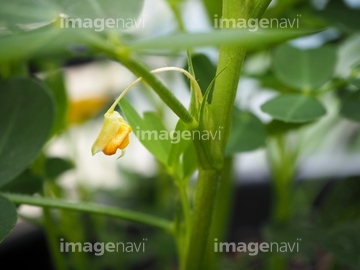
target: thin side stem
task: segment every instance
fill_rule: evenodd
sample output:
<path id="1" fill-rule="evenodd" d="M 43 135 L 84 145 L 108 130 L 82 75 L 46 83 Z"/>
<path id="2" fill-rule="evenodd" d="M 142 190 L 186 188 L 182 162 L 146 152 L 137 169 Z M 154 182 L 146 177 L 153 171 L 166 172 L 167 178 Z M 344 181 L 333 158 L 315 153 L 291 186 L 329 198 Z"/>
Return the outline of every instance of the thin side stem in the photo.
<path id="1" fill-rule="evenodd" d="M 179 4 L 182 2 L 176 1 L 168 0 L 168 3 L 173 12 L 174 15 L 180 31 L 181 32 L 185 33 L 186 31 L 184 23 L 182 19 L 181 12 L 179 8 Z"/>
<path id="2" fill-rule="evenodd" d="M 21 204 L 25 204 L 35 206 L 72 210 L 80 212 L 84 212 L 92 214 L 96 214 L 114 217 L 120 219 L 138 223 L 147 225 L 161 229 L 166 231 L 172 234 L 174 233 L 174 224 L 166 219 L 161 218 L 152 216 L 145 214 L 127 210 L 122 210 L 117 208 L 105 206 L 98 205 L 93 203 L 75 202 L 69 202 L 64 200 L 58 199 L 28 196 L 24 195 L 4 193 L 0 193 L 3 196 L 7 198 L 14 203 Z"/>
<path id="3" fill-rule="evenodd" d="M 189 202 L 186 189 L 186 184 L 180 183 L 178 188 L 179 190 L 180 197 L 183 210 L 185 227 L 187 232 L 191 231 L 190 230 L 191 222 L 191 211 Z"/>
<path id="4" fill-rule="evenodd" d="M 151 73 L 155 74 L 167 71 L 176 71 L 182 73 L 190 79 L 190 80 L 194 86 L 196 91 L 201 94 L 201 90 L 199 85 L 194 77 L 187 71 L 181 68 L 175 67 L 165 67 L 163 68 L 159 68 L 151 71 Z M 143 78 L 141 77 L 139 77 L 128 86 L 119 96 L 114 102 L 110 108 L 109 108 L 108 112 L 112 112 L 120 101 L 133 86 L 140 82 Z"/>
<path id="5" fill-rule="evenodd" d="M 179 248 L 178 246 L 179 251 L 180 267 L 183 267 L 183 263 L 185 262 L 185 258 L 188 244 L 191 226 L 191 210 L 186 190 L 186 185 L 187 181 L 178 181 L 177 184 L 178 189 L 179 193 L 183 216 L 183 222 L 184 226 L 179 227 L 177 233 L 178 237 L 177 241 L 178 241 Z"/>
<path id="6" fill-rule="evenodd" d="M 119 53 L 116 56 L 118 60 L 137 76 L 142 78 L 158 95 L 164 102 L 186 125 L 190 129 L 195 129 L 198 125 L 197 121 L 178 99 L 173 95 L 171 91 L 148 70 L 141 62 L 134 59 L 125 54 Z"/>

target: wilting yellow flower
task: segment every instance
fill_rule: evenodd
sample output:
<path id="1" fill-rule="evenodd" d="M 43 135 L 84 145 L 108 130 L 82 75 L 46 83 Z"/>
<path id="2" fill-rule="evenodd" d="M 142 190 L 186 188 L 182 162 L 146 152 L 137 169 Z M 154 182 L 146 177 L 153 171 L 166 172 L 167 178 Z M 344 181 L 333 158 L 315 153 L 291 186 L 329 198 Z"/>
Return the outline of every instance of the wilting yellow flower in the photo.
<path id="1" fill-rule="evenodd" d="M 92 153 L 93 155 L 100 151 L 107 155 L 114 155 L 118 149 L 124 150 L 130 142 L 129 135 L 132 130 L 131 126 L 124 120 L 118 112 L 113 111 L 105 113 L 104 118 L 104 123 L 99 135 L 98 136 L 92 147 Z M 120 157 L 125 153 L 123 152 Z"/>

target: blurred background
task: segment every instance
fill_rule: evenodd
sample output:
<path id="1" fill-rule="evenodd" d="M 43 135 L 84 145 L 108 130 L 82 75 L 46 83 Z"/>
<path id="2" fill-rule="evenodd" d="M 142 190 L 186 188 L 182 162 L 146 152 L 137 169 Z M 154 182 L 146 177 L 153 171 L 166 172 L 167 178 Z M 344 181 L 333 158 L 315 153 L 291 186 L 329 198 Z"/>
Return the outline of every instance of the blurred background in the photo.
<path id="1" fill-rule="evenodd" d="M 360 127 L 358 122 L 343 117 L 338 113 L 342 105 L 335 93 L 339 88 L 324 94 L 321 99 L 327 110 L 326 116 L 298 132 L 291 130 L 287 135 L 289 145 L 295 144 L 301 148 L 296 164 L 292 208 L 294 217 L 280 238 L 276 238 L 281 233 L 269 225 L 273 200 L 267 143 L 250 151 L 243 151 L 234 155 L 232 169 L 234 185 L 232 204 L 226 237 L 230 241 L 258 241 L 262 239 L 287 239 L 294 236 L 303 238 L 301 254 L 292 255 L 291 269 L 360 269 L 357 252 L 360 245 L 359 232 L 355 229 L 359 222 L 360 201 L 357 195 L 360 190 Z M 46 144 L 46 156 L 50 159 L 55 181 L 47 186 L 50 192 L 71 200 L 95 201 L 104 204 L 172 217 L 175 210 L 173 182 L 162 167 L 132 133 L 125 156 L 118 160 L 116 156 L 109 157 L 102 154 L 91 155 L 91 147 L 101 128 L 105 111 L 118 95 L 136 78 L 120 64 L 109 59 L 72 59 L 61 69 L 68 100 L 67 115 L 67 128 Z M 63 211 L 60 224 L 74 231 L 62 231 L 64 236 L 78 241 L 90 238 L 96 240 L 127 239 L 134 242 L 146 236 L 149 240 L 147 254 L 106 254 L 100 258 L 80 260 L 88 255 L 80 253 L 73 258 L 75 269 L 176 269 L 176 248 L 171 238 L 150 228 L 105 218 Z M 300 38 L 290 42 L 292 47 L 307 50 L 329 45 L 336 49 L 337 60 L 333 78 L 348 78 L 352 73 L 351 67 L 360 62 L 360 2 L 356 0 L 348 1 L 299 1 L 286 11 L 283 15 L 302 14 L 300 23 L 326 25 L 328 30 L 305 38 Z M 14 231 L 0 246 L 0 257 L 2 262 L 8 261 L 25 266 L 31 260 L 32 265 L 42 269 L 51 269 L 51 259 L 46 247 L 45 233 L 39 224 L 43 214 L 40 208 L 22 205 L 19 209 L 20 218 Z M 259 106 L 280 93 L 276 83 L 269 83 L 264 78 L 273 76 L 274 47 L 263 51 L 250 52 L 246 60 L 239 86 L 236 102 L 238 108 L 251 112 L 266 125 L 273 119 L 262 111 Z M 145 19 L 144 27 L 125 30 L 125 34 L 136 38 L 165 35 L 176 31 L 177 25 L 171 10 L 166 2 L 161 0 L 146 0 L 139 17 Z M 177 118 L 152 92 L 146 85 L 138 84 L 126 95 L 139 113 L 150 111 L 160 111 L 169 130 L 174 130 Z M 189 32 L 204 32 L 213 29 L 203 1 L 184 1 L 181 7 L 185 26 Z M 152 69 L 169 66 L 186 67 L 186 54 L 165 52 L 157 55 L 141 55 L 142 60 Z M 188 105 L 190 96 L 187 82 L 181 74 L 167 73 L 159 76 L 181 101 Z M 259 258 L 255 260 L 243 254 L 225 254 L 222 261 L 225 269 L 260 269 L 263 264 Z M 217 49 L 213 48 L 195 49 L 194 53 L 206 59 L 207 66 L 215 69 L 217 60 Z M 33 67 L 33 75 L 40 79 L 47 79 L 48 73 Z M 190 181 L 189 194 L 193 194 L 196 172 Z M 15 260 L 20 255 L 28 254 L 28 259 Z M 33 257 L 49 258 L 38 263 Z M 322 240 L 313 237 L 324 231 Z M 121 260 L 121 268 L 115 266 Z M 273 1 L 271 5 L 276 6 L 278 1 Z M 341 239 L 340 243 L 330 239 Z"/>

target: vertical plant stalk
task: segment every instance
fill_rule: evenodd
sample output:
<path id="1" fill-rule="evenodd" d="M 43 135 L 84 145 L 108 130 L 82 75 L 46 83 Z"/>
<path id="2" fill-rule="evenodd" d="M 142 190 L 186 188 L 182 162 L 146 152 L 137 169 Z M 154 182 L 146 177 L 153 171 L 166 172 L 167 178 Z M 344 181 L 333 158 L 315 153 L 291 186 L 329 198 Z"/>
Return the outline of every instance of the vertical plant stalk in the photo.
<path id="1" fill-rule="evenodd" d="M 203 269 L 203 263 L 208 243 L 217 189 L 219 184 L 219 173 L 223 165 L 225 148 L 230 128 L 232 111 L 243 61 L 246 52 L 246 48 L 239 46 L 222 46 L 220 49 L 219 59 L 217 69 L 217 74 L 221 73 L 217 78 L 214 87 L 212 102 L 209 107 L 209 115 L 212 121 L 206 123 L 213 125 L 203 127 L 209 130 L 215 128 L 223 127 L 224 131 L 220 140 L 214 141 L 212 143 L 210 151 L 202 152 L 202 147 L 197 147 L 198 156 L 202 156 L 207 155 L 208 160 L 210 160 L 210 168 L 200 164 L 199 172 L 194 203 L 194 208 L 188 248 L 184 266 L 186 270 L 196 270 Z M 223 0 L 223 18 L 232 19 L 236 21 L 240 18 L 248 19 L 261 17 L 271 0 Z M 236 24 L 232 26 L 236 27 Z"/>
<path id="2" fill-rule="evenodd" d="M 291 191 L 295 172 L 296 162 L 299 152 L 299 148 L 289 149 L 286 145 L 286 134 L 279 134 L 270 139 L 267 149 L 268 153 L 268 159 L 270 163 L 270 167 L 272 172 L 273 184 L 274 204 L 272 208 L 271 219 L 272 224 L 276 226 L 283 226 L 287 224 L 291 218 Z M 280 254 L 274 253 L 268 257 L 267 269 L 272 270 L 284 270 L 288 268 L 288 259 Z"/>
<path id="3" fill-rule="evenodd" d="M 200 168 L 197 182 L 192 221 L 189 240 L 185 260 L 185 264 L 183 264 L 184 269 L 188 270 L 192 269 L 196 270 L 203 269 L 202 266 L 208 240 L 214 204 L 218 183 L 219 175 L 216 170 L 207 170 Z"/>
<path id="4" fill-rule="evenodd" d="M 185 228 L 187 232 L 190 230 L 191 222 L 191 211 L 187 194 L 186 187 L 186 182 L 184 183 L 180 183 L 178 189 L 179 187 L 179 190 L 183 212 L 184 218 Z"/>
<path id="5" fill-rule="evenodd" d="M 294 149 L 289 149 L 286 145 L 286 134 L 280 134 L 272 138 L 268 146 L 268 160 L 269 160 L 273 178 L 274 198 L 274 206 L 272 212 L 272 222 L 278 225 L 284 224 L 289 221 L 291 212 L 290 205 L 292 182 L 295 175 L 295 171 L 296 163 L 298 156 L 299 152 L 297 147 Z"/>
<path id="6" fill-rule="evenodd" d="M 179 224 L 182 224 L 177 229 L 176 242 L 177 240 L 178 246 L 178 250 L 179 254 L 178 255 L 180 263 L 180 267 L 183 267 L 183 262 L 184 264 L 187 248 L 188 238 L 188 234 L 190 230 L 191 224 L 191 210 L 187 193 L 186 188 L 187 181 L 177 181 L 176 184 L 177 185 L 180 199 L 182 211 L 182 215 L 183 221 Z"/>
<path id="7" fill-rule="evenodd" d="M 233 180 L 233 157 L 226 157 L 223 168 L 221 174 L 220 185 L 216 197 L 212 222 L 209 241 L 207 246 L 207 250 L 205 263 L 204 268 L 208 270 L 217 270 L 219 265 L 218 264 L 218 260 L 220 253 L 214 252 L 214 244 L 213 240 L 216 238 L 219 241 L 223 241 L 226 236 L 226 230 L 228 226 L 229 222 L 230 215 L 232 208 L 231 206 L 233 201 L 233 188 L 235 184 Z"/>
<path id="8" fill-rule="evenodd" d="M 52 218 L 50 209 L 44 206 L 43 210 L 44 222 L 44 226 L 46 234 L 47 240 L 52 258 L 53 263 L 56 270 L 66 270 L 67 268 L 64 258 L 60 251 L 59 244 L 57 229 Z"/>
<path id="9" fill-rule="evenodd" d="M 246 52 L 246 48 L 241 46 L 222 46 L 220 49 L 217 71 L 218 76 L 215 82 L 211 107 L 211 111 L 214 118 L 214 126 L 217 127 L 223 126 L 224 128 L 223 140 L 218 141 L 219 145 L 215 147 L 215 154 L 223 156 L 229 132 L 232 112 L 237 89 L 243 62 Z M 271 0 L 223 0 L 223 8 L 222 13 L 224 18 L 231 20 L 232 19 L 236 21 L 240 18 L 242 19 L 257 18 L 261 17 Z M 232 26 L 236 27 L 236 24 Z"/>

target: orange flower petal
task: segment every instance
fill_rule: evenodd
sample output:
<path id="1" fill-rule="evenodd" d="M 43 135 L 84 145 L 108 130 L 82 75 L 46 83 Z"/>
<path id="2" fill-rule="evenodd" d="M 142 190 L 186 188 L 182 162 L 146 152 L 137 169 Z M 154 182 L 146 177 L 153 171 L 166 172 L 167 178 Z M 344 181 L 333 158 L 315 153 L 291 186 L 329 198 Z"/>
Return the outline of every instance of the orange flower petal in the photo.
<path id="1" fill-rule="evenodd" d="M 122 118 L 118 112 L 114 111 L 108 112 L 104 115 L 104 123 L 99 135 L 93 145 L 92 150 L 93 155 L 100 151 L 107 155 L 114 155 L 118 149 L 124 150 L 130 142 L 129 138 L 129 134 L 132 130 L 131 126 Z M 123 151 L 122 155 L 125 153 Z"/>
<path id="2" fill-rule="evenodd" d="M 107 155 L 114 155 L 117 151 L 117 149 L 124 149 L 129 143 L 130 142 L 129 135 L 132 130 L 130 126 L 126 123 L 122 123 L 117 133 L 104 148 L 102 152 Z"/>

